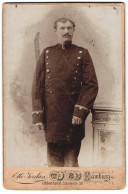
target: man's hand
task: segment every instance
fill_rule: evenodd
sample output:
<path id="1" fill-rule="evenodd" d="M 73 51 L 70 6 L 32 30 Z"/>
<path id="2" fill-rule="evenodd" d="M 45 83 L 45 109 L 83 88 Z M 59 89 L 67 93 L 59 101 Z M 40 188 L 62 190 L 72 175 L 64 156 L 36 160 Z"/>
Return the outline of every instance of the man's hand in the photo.
<path id="1" fill-rule="evenodd" d="M 44 130 L 45 128 L 44 124 L 42 123 L 38 123 L 34 124 L 37 125 L 39 129 L 40 130 Z"/>
<path id="2" fill-rule="evenodd" d="M 75 125 L 77 124 L 78 125 L 82 124 L 82 119 L 75 116 L 73 116 L 72 120 L 72 124 Z"/>

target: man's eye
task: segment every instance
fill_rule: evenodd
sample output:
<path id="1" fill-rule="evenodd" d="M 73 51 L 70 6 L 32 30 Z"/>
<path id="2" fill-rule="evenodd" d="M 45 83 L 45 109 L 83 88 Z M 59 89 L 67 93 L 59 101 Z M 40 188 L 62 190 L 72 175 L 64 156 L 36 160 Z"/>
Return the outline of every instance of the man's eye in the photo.
<path id="1" fill-rule="evenodd" d="M 62 27 L 60 29 L 64 30 L 66 28 Z"/>

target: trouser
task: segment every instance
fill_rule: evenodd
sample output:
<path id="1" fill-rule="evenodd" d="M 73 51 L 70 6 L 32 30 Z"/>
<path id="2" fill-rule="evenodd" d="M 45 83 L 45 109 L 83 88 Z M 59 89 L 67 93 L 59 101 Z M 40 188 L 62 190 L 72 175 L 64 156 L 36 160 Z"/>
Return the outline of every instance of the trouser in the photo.
<path id="1" fill-rule="evenodd" d="M 80 142 L 74 143 L 70 144 L 72 143 L 60 143 L 62 144 L 54 143 L 47 143 L 47 156 L 48 166 L 51 167 L 78 167 L 78 158 L 80 150 L 81 144 L 81 140 Z"/>

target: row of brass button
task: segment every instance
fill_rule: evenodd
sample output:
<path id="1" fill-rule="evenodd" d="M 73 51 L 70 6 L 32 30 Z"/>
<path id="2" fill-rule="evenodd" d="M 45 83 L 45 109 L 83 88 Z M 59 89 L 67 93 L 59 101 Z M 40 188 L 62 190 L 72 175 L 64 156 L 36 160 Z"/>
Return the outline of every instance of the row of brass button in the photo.
<path id="1" fill-rule="evenodd" d="M 51 94 L 54 92 L 52 90 L 46 90 L 49 91 L 50 95 Z M 46 69 L 46 72 L 49 73 L 50 73 L 50 69 Z M 74 76 L 74 80 L 77 80 L 77 78 L 78 77 Z M 49 86 L 53 86 L 52 85 L 49 81 Z M 49 53 L 49 50 L 46 50 L 46 53 Z M 76 58 L 79 60 L 82 58 L 80 57 Z M 78 74 L 78 71 L 77 70 L 74 72 Z M 47 55 L 46 58 L 47 59 L 50 57 Z M 49 65 L 48 61 L 47 63 L 46 61 L 46 65 Z M 52 78 L 50 77 L 52 76 L 48 76 L 48 79 Z M 79 53 L 82 53 L 82 51 L 79 51 Z M 77 63 L 77 66 L 79 66 L 79 63 Z M 73 88 L 75 88 L 75 85 L 73 85 Z M 74 94 L 74 92 L 71 93 Z"/>

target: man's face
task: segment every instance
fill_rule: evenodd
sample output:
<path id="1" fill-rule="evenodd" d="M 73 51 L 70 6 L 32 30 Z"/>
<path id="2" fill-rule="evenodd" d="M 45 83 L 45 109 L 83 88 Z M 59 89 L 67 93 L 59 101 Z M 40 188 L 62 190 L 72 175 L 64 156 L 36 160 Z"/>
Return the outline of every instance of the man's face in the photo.
<path id="1" fill-rule="evenodd" d="M 74 28 L 72 23 L 68 21 L 66 23 L 58 22 L 57 25 L 57 29 L 55 29 L 56 35 L 57 33 L 58 42 L 60 43 L 64 43 L 70 41 L 72 41 L 73 34 L 75 29 Z"/>

